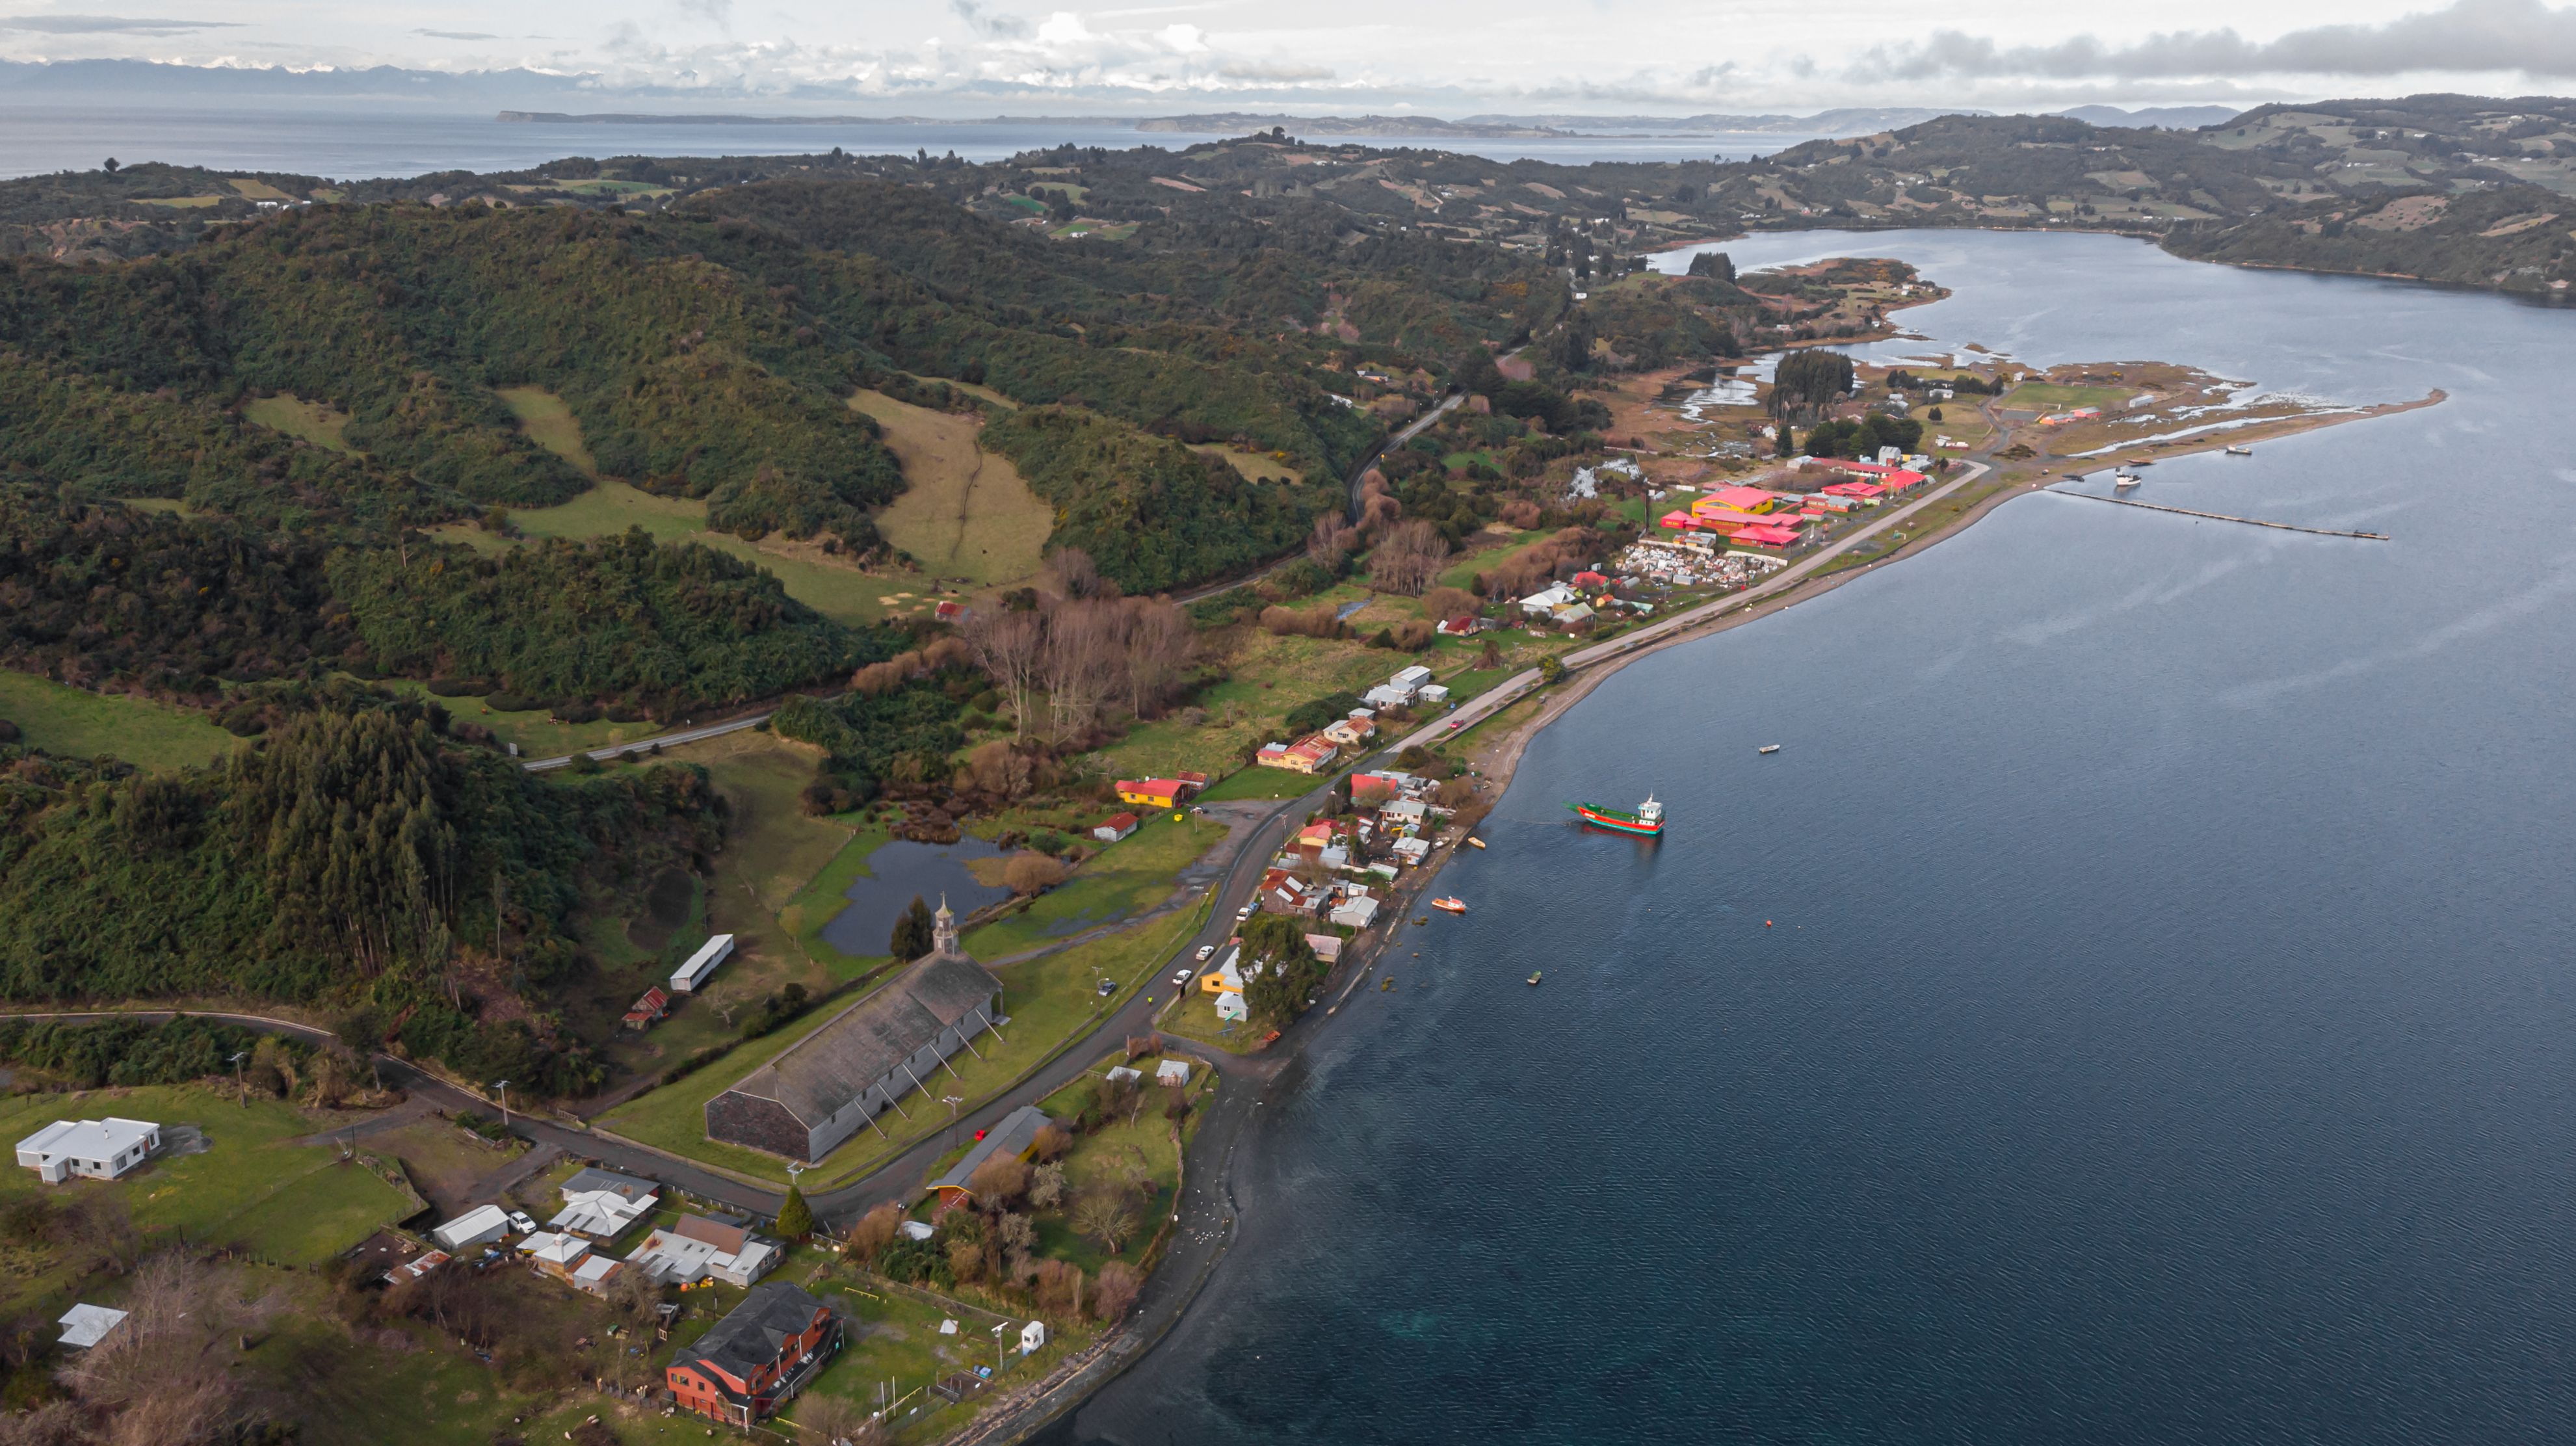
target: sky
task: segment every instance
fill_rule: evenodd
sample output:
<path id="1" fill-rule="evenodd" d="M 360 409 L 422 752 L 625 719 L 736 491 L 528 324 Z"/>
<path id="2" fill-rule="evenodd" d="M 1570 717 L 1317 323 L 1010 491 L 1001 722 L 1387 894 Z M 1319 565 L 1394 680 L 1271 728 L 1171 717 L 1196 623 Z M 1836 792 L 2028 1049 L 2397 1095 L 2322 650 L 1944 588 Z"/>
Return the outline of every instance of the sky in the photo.
<path id="1" fill-rule="evenodd" d="M 1799 114 L 1854 104 L 2035 111 L 2079 104 L 2225 104 L 2446 90 L 2491 94 L 2569 93 L 2576 84 L 2576 8 L 2529 0 L 2162 0 L 2157 5 L 2085 6 L 2000 0 L 1803 0 L 1799 4 L 1649 0 L 1233 0 L 1057 8 L 1064 0 L 444 0 L 132 0 L 0 0 L 0 60 L 37 61 L 120 58 L 232 67 L 347 68 L 386 65 L 448 73 L 522 69 L 593 78 L 602 95 L 646 94 L 739 107 L 939 116 L 1131 114 L 1263 109 L 1298 114 Z"/>

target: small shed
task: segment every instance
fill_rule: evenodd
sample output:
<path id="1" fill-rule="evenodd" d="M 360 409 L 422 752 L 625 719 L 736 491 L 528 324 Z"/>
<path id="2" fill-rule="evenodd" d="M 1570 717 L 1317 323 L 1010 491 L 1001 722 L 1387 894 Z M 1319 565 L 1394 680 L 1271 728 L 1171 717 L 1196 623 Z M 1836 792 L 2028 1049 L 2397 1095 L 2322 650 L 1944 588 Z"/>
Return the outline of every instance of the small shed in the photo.
<path id="1" fill-rule="evenodd" d="M 1165 1059 L 1157 1066 L 1156 1079 L 1158 1084 L 1177 1087 L 1186 1085 L 1190 1076 L 1190 1067 L 1188 1061 L 1177 1059 Z"/>
<path id="2" fill-rule="evenodd" d="M 938 1192 L 946 1204 L 973 1200 L 971 1182 L 976 1171 L 989 1160 L 1003 1156 L 1025 1159 L 1034 1152 L 1037 1133 L 1054 1122 L 1034 1106 L 1021 1106 L 994 1127 L 949 1171 L 929 1184 L 928 1189 Z"/>
<path id="3" fill-rule="evenodd" d="M 1043 1321 L 1031 1320 L 1022 1329 L 1020 1336 L 1020 1349 L 1025 1356 L 1042 1348 L 1047 1342 L 1047 1329 Z"/>
<path id="4" fill-rule="evenodd" d="M 102 1342 L 127 1319 L 127 1312 L 86 1303 L 78 1303 L 57 1321 L 64 1330 L 59 1343 L 69 1349 L 88 1349 Z"/>
<path id="5" fill-rule="evenodd" d="M 1229 991 L 1217 994 L 1214 1003 L 1214 1012 L 1220 1020 L 1239 1021 L 1248 1019 L 1248 1009 L 1241 993 Z"/>
<path id="6" fill-rule="evenodd" d="M 1094 839 L 1103 843 L 1116 843 L 1133 834 L 1139 825 L 1138 816 L 1131 812 L 1121 812 L 1105 820 L 1091 831 Z"/>
<path id="7" fill-rule="evenodd" d="M 735 946 L 735 936 L 730 933 L 713 935 L 671 976 L 670 987 L 675 994 L 693 992 L 731 955 Z"/>
<path id="8" fill-rule="evenodd" d="M 505 1212 L 498 1205 L 487 1204 L 477 1207 L 440 1225 L 433 1230 L 432 1236 L 440 1247 L 450 1252 L 461 1252 L 497 1239 L 509 1231 L 510 1223 Z"/>

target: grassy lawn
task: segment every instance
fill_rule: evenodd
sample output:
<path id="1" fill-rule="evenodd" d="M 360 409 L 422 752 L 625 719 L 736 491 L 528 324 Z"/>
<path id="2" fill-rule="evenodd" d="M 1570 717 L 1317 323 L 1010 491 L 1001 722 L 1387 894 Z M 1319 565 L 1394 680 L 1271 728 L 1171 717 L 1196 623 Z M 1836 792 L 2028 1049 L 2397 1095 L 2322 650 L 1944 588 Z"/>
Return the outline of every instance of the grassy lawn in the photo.
<path id="1" fill-rule="evenodd" d="M 935 575 L 981 586 L 1013 584 L 1037 574 L 1053 519 L 1053 507 L 1032 493 L 1009 459 L 979 450 L 977 418 L 914 406 L 873 391 L 860 390 L 847 403 L 879 423 L 885 441 L 901 463 L 907 490 L 875 518 L 884 537 Z"/>
<path id="2" fill-rule="evenodd" d="M 286 392 L 252 401 L 243 408 L 243 415 L 250 421 L 332 451 L 347 454 L 356 451 L 345 439 L 343 432 L 351 418 L 349 414 L 322 402 L 305 401 Z"/>
<path id="3" fill-rule="evenodd" d="M 343 1164 L 336 1145 L 287 1145 L 287 1140 L 332 1128 L 329 1112 L 306 1112 L 282 1102 L 254 1099 L 248 1106 L 196 1086 L 155 1086 L 56 1094 L 33 1094 L 0 1101 L 0 1135 L 17 1140 L 55 1119 L 122 1117 L 201 1126 L 210 1147 L 201 1153 L 163 1157 L 116 1181 L 85 1181 L 47 1187 L 30 1171 L 12 1169 L 0 1183 L 0 1198 L 43 1192 L 58 1200 L 95 1193 L 121 1200 L 144 1231 L 182 1233 L 189 1242 L 231 1244 L 285 1263 L 317 1263 L 416 1209 L 408 1197 L 357 1163 Z M 57 1260 L 24 1260 L 0 1288 L 2 1298 L 64 1284 Z"/>
<path id="4" fill-rule="evenodd" d="M 2128 401 L 2138 390 L 2122 387 L 2083 386 L 2040 382 L 2028 382 L 2015 387 L 1999 405 L 2004 410 L 2058 411 L 2084 407 L 2114 408 Z"/>
<path id="5" fill-rule="evenodd" d="M 1302 480 L 1302 475 L 1287 462 L 1267 453 L 1256 453 L 1217 443 L 1192 444 L 1191 450 L 1223 458 L 1249 481 L 1256 483 L 1279 481 L 1295 482 Z"/>
<path id="6" fill-rule="evenodd" d="M 586 475 L 597 477 L 596 466 L 583 441 L 579 424 L 563 400 L 544 388 L 529 386 L 496 388 L 497 394 L 520 422 L 523 431 L 535 444 L 569 461 Z"/>
<path id="7" fill-rule="evenodd" d="M 86 758 L 105 753 L 154 769 L 208 764 L 230 753 L 241 741 L 200 715 L 130 696 L 101 694 L 62 685 L 25 673 L 0 669 L 0 716 L 18 724 L 28 745 L 62 756 Z"/>
<path id="8" fill-rule="evenodd" d="M 1081 931 L 1140 914 L 1172 896 L 1178 872 L 1225 838 L 1226 826 L 1191 814 L 1174 824 L 1172 815 L 1157 811 L 1147 816 L 1133 836 L 1108 847 L 1083 864 L 1065 884 L 1038 898 L 1030 907 L 974 931 L 961 941 L 971 955 L 988 962 L 1049 944 Z"/>
<path id="9" fill-rule="evenodd" d="M 1226 1021 L 1217 1017 L 1214 1006 L 1215 996 L 1204 991 L 1193 981 L 1178 1007 L 1162 1015 L 1162 1028 L 1170 1033 L 1236 1054 L 1250 1054 L 1264 1031 L 1257 1030 L 1247 1021 Z"/>
<path id="10" fill-rule="evenodd" d="M 1153 971 L 1197 928 L 1199 910 L 1187 910 L 1081 946 L 994 971 L 1004 984 L 1003 1012 L 1010 1020 L 999 1040 L 983 1035 L 974 1042 L 981 1056 L 962 1054 L 951 1060 L 954 1076 L 942 1072 L 937 1088 L 975 1103 L 998 1093 L 1152 978 Z M 624 1103 L 598 1121 L 606 1129 L 662 1149 L 785 1185 L 783 1162 L 760 1152 L 705 1138 L 703 1105 L 840 1012 L 851 1000 L 841 1000 L 766 1038 L 746 1043 L 718 1063 Z M 918 1094 L 836 1149 L 809 1174 L 817 1191 L 829 1189 L 948 1125 L 948 1112 Z M 1116 995 L 1102 999 L 1094 986 L 1105 976 L 1121 982 Z"/>
<path id="11" fill-rule="evenodd" d="M 909 1443 L 944 1438 L 985 1407 L 996 1393 L 1040 1378 L 1067 1355 L 1090 1343 L 1091 1330 L 1050 1317 L 1048 1346 L 1025 1358 L 1018 1353 L 1016 1327 L 1030 1317 L 891 1288 L 870 1276 L 854 1281 L 828 1278 L 814 1289 L 842 1307 L 850 1322 L 841 1354 L 808 1386 L 808 1394 L 840 1397 L 875 1411 L 882 1397 L 900 1402 L 896 1440 Z M 953 1405 L 929 1394 L 928 1385 L 947 1375 L 996 1365 L 993 1325 L 1007 1322 L 1009 1346 L 993 1388 Z M 943 1336 L 939 1328 L 947 1320 L 957 1321 L 956 1333 Z"/>
<path id="12" fill-rule="evenodd" d="M 1414 660 L 1405 654 L 1366 647 L 1363 642 L 1274 635 L 1246 625 L 1208 636 L 1208 642 L 1228 676 L 1193 700 L 1205 721 L 1192 727 L 1183 711 L 1135 726 L 1125 737 L 1093 756 L 1119 777 L 1168 776 L 1179 770 L 1196 770 L 1215 776 L 1233 772 L 1260 743 L 1284 739 L 1283 715 L 1312 699 L 1343 691 L 1364 691 Z"/>
<path id="13" fill-rule="evenodd" d="M 419 680 L 396 678 L 372 679 L 372 685 L 436 702 L 455 718 L 489 728 L 504 742 L 517 744 L 524 758 L 554 757 L 653 735 L 663 727 L 652 722 L 612 723 L 602 720 L 578 725 L 553 722 L 546 707 L 505 713 L 490 708 L 484 698 L 464 695 L 436 698 Z"/>
<path id="14" fill-rule="evenodd" d="M 1298 797 L 1321 785 L 1331 775 L 1325 774 L 1305 775 L 1282 769 L 1247 766 L 1218 781 L 1200 795 L 1201 800 L 1214 801 L 1241 800 L 1279 800 Z"/>
<path id="15" fill-rule="evenodd" d="M 432 1118 L 367 1137 L 364 1145 L 370 1154 L 400 1159 L 423 1190 L 461 1197 L 472 1184 L 503 1168 L 524 1152 L 525 1144 L 514 1137 L 508 1148 L 486 1143 L 446 1120 Z"/>

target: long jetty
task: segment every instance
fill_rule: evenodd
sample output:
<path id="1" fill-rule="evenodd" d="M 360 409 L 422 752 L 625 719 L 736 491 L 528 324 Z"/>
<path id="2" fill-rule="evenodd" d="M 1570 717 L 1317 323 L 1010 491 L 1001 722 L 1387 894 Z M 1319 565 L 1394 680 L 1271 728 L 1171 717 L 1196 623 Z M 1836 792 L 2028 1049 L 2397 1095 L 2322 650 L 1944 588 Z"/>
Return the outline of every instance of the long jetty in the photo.
<path id="1" fill-rule="evenodd" d="M 2374 532 L 2317 528 L 2266 520 L 2202 511 L 2083 492 L 2067 492 L 2050 488 L 2055 495 L 2075 497 L 2193 517 L 2324 536 L 2371 540 L 2391 540 L 2388 535 Z"/>

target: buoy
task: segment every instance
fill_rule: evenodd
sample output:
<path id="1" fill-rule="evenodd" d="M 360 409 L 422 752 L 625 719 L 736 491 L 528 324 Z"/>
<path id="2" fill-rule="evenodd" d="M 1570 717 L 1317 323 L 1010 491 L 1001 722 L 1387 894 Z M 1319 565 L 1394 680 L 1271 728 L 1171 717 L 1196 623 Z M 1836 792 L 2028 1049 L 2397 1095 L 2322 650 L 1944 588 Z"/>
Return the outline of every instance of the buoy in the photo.
<path id="1" fill-rule="evenodd" d="M 1765 927 L 1768 928 L 1773 927 L 1773 921 L 1765 919 Z"/>

